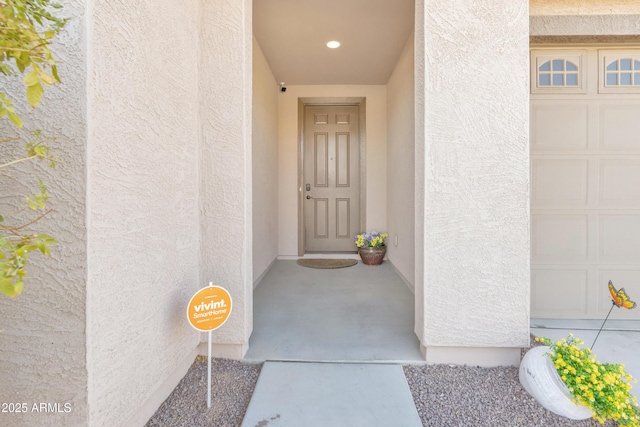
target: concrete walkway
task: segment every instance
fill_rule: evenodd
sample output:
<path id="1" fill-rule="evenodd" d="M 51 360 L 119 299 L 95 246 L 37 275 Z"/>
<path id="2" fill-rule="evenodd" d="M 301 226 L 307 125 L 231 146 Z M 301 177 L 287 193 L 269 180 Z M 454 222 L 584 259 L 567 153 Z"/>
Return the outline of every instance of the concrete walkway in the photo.
<path id="1" fill-rule="evenodd" d="M 265 362 L 243 422 L 242 427 L 298 427 L 417 426 L 422 425 L 413 401 L 401 364 L 420 363 L 424 361 L 419 349 L 419 342 L 413 331 L 414 321 L 414 295 L 388 262 L 376 267 L 359 264 L 353 267 L 331 270 L 304 268 L 291 261 L 277 261 L 262 280 L 254 292 L 254 329 L 245 361 Z"/>
<path id="2" fill-rule="evenodd" d="M 241 427 L 287 427 L 291 426 L 322 427 L 330 426 L 335 427 L 422 427 L 421 421 L 415 407 L 401 365 L 369 364 L 266 362 L 263 367 L 252 398 Z"/>

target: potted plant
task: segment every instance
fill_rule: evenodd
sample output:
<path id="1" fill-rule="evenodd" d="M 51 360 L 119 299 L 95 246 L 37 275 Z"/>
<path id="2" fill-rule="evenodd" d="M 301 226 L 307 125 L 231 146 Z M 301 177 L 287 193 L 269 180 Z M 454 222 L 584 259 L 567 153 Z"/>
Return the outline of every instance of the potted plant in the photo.
<path id="1" fill-rule="evenodd" d="M 630 392 L 633 379 L 624 369 L 624 365 L 599 362 L 589 348 L 578 347 L 584 342 L 570 334 L 567 338 L 555 342 L 543 337 L 536 338 L 543 346 L 533 348 L 526 354 L 521 363 L 519 375 L 521 383 L 527 391 L 547 409 L 560 415 L 573 419 L 585 419 L 591 416 L 602 423 L 609 419 L 616 421 L 622 426 L 640 426 L 640 413 L 636 399 Z"/>
<path id="2" fill-rule="evenodd" d="M 379 265 L 381 264 L 386 253 L 386 248 L 385 241 L 388 237 L 388 233 L 381 233 L 374 231 L 367 232 L 354 236 L 354 240 L 363 263 L 367 265 Z"/>

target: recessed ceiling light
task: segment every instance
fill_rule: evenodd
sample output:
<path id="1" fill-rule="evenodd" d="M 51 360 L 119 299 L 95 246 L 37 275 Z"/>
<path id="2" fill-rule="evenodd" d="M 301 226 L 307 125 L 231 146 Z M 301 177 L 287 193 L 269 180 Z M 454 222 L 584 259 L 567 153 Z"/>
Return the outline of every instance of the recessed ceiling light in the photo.
<path id="1" fill-rule="evenodd" d="M 332 49 L 338 48 L 340 46 L 340 42 L 336 41 L 330 41 L 325 45 L 328 47 Z"/>

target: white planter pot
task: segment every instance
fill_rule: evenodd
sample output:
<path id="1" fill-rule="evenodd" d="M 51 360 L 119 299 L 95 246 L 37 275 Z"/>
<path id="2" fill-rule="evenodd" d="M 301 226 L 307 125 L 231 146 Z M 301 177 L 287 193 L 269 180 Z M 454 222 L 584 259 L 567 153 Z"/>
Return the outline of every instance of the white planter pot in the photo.
<path id="1" fill-rule="evenodd" d="M 519 380 L 522 385 L 544 408 L 557 414 L 575 420 L 582 420 L 592 417 L 592 412 L 587 406 L 581 405 L 577 405 L 573 402 L 568 389 L 560 377 L 553 363 L 548 354 L 550 347 L 546 346 L 539 346 L 531 349 L 526 353 L 521 362 L 519 370 Z"/>

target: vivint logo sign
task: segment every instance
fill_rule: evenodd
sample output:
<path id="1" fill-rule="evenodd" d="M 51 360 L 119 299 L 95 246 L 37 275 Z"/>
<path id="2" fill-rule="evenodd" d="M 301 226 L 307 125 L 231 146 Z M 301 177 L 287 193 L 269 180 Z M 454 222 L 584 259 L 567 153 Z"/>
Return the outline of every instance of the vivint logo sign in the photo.
<path id="1" fill-rule="evenodd" d="M 196 329 L 202 331 L 210 331 L 219 328 L 228 318 L 232 309 L 232 302 L 230 294 L 223 288 L 216 286 L 210 286 L 202 289 L 193 296 L 188 306 L 187 314 L 190 324 Z"/>
<path id="2" fill-rule="evenodd" d="M 194 318 L 199 318 L 211 316 L 219 314 L 223 314 L 227 312 L 226 308 L 227 305 L 224 299 L 217 302 L 212 300 L 207 305 L 203 302 L 196 306 L 194 306 L 195 313 L 194 314 Z M 209 310 L 208 313 L 204 311 Z"/>

